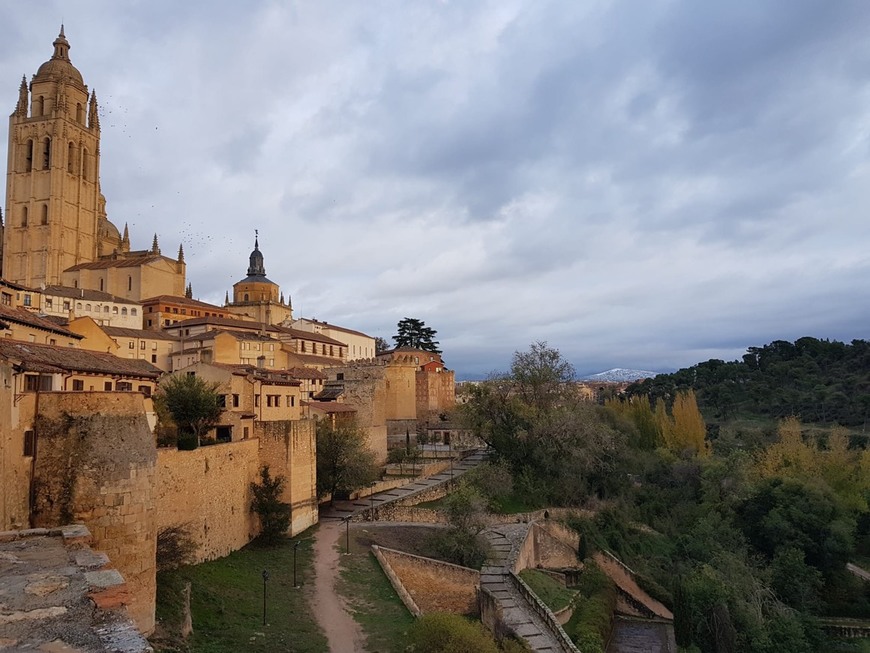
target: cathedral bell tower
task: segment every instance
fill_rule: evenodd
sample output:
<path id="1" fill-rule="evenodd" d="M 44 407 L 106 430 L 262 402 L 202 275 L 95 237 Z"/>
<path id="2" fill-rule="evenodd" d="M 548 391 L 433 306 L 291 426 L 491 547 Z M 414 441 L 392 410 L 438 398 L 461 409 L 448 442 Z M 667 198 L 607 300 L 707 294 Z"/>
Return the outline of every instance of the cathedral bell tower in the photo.
<path id="1" fill-rule="evenodd" d="M 81 74 L 72 64 L 69 57 L 70 46 L 62 25 L 51 58 L 40 67 L 28 85 L 25 77 L 21 82 L 18 101 L 9 123 L 5 224 L 3 239 L 3 278 L 31 287 L 59 284 L 63 270 L 79 263 L 93 261 L 101 254 L 101 237 L 111 236 L 111 224 L 106 220 L 99 182 L 100 158 L 100 129 L 96 96 L 88 91 Z"/>

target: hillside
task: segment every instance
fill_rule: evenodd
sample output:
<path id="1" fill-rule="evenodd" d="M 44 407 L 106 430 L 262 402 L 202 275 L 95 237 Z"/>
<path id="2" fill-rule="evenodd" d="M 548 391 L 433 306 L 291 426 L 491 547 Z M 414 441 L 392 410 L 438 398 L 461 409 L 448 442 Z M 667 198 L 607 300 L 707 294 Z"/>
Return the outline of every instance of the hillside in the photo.
<path id="1" fill-rule="evenodd" d="M 725 420 L 737 417 L 763 417 L 776 419 L 794 415 L 806 423 L 837 424 L 853 427 L 864 427 L 870 408 L 870 343 L 864 340 L 853 340 L 850 344 L 804 336 L 793 343 L 779 340 L 760 347 L 749 347 L 742 360 L 728 362 L 712 359 L 670 374 L 664 374 L 630 385 L 628 394 L 647 394 L 653 399 L 673 397 L 678 390 L 691 388 L 695 390 L 700 408 L 709 419 Z"/>

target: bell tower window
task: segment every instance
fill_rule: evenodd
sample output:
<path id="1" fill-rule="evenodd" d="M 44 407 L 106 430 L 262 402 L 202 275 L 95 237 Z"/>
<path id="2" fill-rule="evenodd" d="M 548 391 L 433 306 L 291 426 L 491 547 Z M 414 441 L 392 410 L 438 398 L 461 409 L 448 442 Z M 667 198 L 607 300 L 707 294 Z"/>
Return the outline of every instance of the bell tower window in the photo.
<path id="1" fill-rule="evenodd" d="M 33 167 L 34 141 L 31 138 L 27 141 L 26 148 L 25 172 L 29 172 L 32 171 Z"/>
<path id="2" fill-rule="evenodd" d="M 79 124 L 84 124 L 84 115 L 83 108 L 81 103 L 77 103 L 76 108 L 76 122 L 81 123 Z"/>
<path id="3" fill-rule="evenodd" d="M 51 139 L 47 137 L 44 140 L 44 147 L 43 156 L 44 154 L 43 163 L 43 169 L 47 170 L 50 168 L 51 156 Z"/>
<path id="4" fill-rule="evenodd" d="M 49 205 L 45 204 L 42 207 L 41 225 L 47 225 L 48 223 L 48 206 Z"/>
<path id="5" fill-rule="evenodd" d="M 71 141 L 68 146 L 67 169 L 70 174 L 73 174 L 75 169 L 75 149 L 74 145 Z"/>
<path id="6" fill-rule="evenodd" d="M 21 225 L 22 227 L 26 227 L 28 222 L 28 209 L 25 205 L 25 207 L 22 207 L 22 214 Z"/>
<path id="7" fill-rule="evenodd" d="M 32 116 L 38 117 L 43 115 L 44 103 L 44 96 L 39 96 L 34 99 L 33 108 L 32 112 Z"/>

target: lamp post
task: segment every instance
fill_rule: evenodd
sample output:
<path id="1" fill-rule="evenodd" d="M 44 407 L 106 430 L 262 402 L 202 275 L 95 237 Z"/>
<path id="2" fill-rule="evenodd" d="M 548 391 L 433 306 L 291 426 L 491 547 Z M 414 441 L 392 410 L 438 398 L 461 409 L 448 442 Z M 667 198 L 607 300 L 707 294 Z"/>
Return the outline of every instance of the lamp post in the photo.
<path id="1" fill-rule="evenodd" d="M 350 555 L 349 536 L 349 528 L 350 516 L 342 518 L 346 526 L 346 548 L 345 555 Z"/>
<path id="2" fill-rule="evenodd" d="M 298 547 L 301 542 L 302 541 L 298 540 L 294 543 L 293 569 L 293 587 L 298 589 L 299 585 L 297 583 L 297 551 Z"/>
<path id="3" fill-rule="evenodd" d="M 371 514 L 371 521 L 375 521 L 374 508 L 374 492 L 375 482 L 372 482 L 371 485 L 370 492 Z"/>
<path id="4" fill-rule="evenodd" d="M 452 440 L 449 439 L 448 442 L 449 450 L 450 470 L 451 488 L 453 485 L 454 476 L 453 467 L 452 444 Z"/>
<path id="5" fill-rule="evenodd" d="M 266 585 L 269 578 L 269 573 L 264 569 L 262 573 L 263 583 L 263 626 L 267 625 L 266 624 Z"/>

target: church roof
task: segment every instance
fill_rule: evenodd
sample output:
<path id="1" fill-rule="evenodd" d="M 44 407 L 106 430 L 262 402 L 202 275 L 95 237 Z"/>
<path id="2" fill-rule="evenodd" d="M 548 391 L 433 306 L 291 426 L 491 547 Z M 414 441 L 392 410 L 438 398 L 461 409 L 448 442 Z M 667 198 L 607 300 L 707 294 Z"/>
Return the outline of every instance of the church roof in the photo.
<path id="1" fill-rule="evenodd" d="M 247 271 L 247 276 L 236 284 L 247 283 L 265 283 L 273 285 L 278 285 L 267 278 L 264 265 L 264 258 L 258 247 L 258 237 L 255 237 L 255 242 L 254 249 L 251 253 L 249 259 L 249 267 Z"/>
<path id="2" fill-rule="evenodd" d="M 156 254 L 155 255 L 123 257 L 102 259 L 97 261 L 81 263 L 66 269 L 65 271 L 92 270 L 117 268 L 138 267 L 143 265 L 161 261 L 165 261 L 174 265 L 176 261 L 162 255 Z"/>
<path id="3" fill-rule="evenodd" d="M 58 36 L 53 43 L 54 47 L 54 52 L 50 60 L 41 65 L 33 79 L 34 82 L 43 81 L 62 78 L 71 79 L 81 87 L 85 87 L 82 75 L 72 64 L 69 58 L 69 53 L 70 45 L 65 36 L 63 25 L 62 25 Z"/>
<path id="4" fill-rule="evenodd" d="M 150 330 L 110 326 L 102 326 L 101 329 L 108 335 L 114 337 L 121 337 L 162 340 L 178 341 L 179 337 L 161 330 Z"/>

